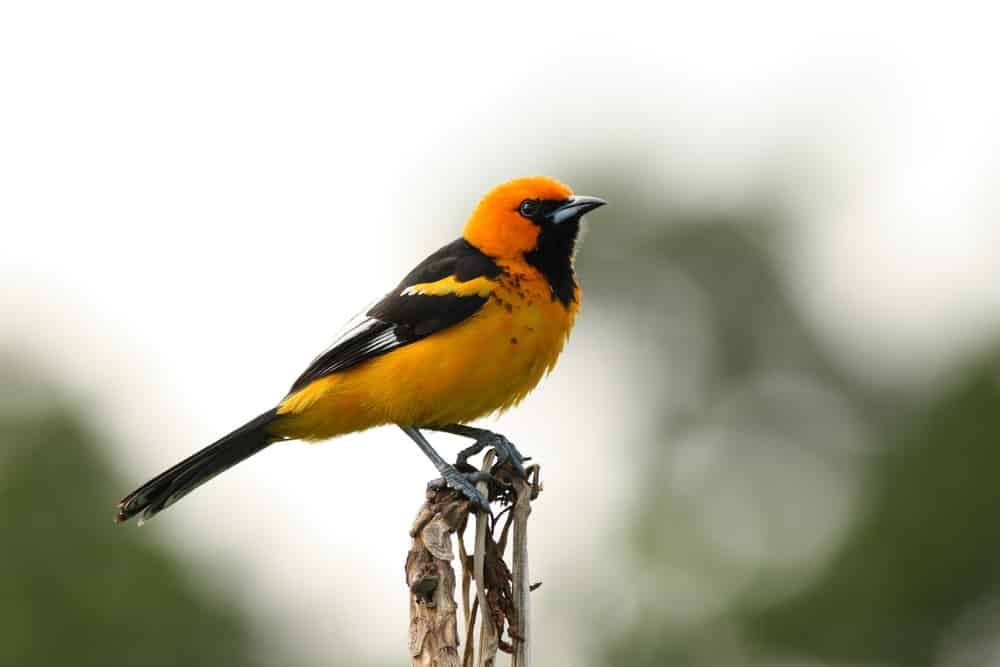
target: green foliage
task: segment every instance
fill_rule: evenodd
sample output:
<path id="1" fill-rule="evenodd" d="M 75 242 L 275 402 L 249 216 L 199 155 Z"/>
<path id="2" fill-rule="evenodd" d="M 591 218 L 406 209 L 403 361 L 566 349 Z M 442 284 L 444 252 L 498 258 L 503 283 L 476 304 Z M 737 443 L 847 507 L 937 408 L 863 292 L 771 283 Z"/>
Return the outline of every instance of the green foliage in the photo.
<path id="1" fill-rule="evenodd" d="M 947 651 L 978 651 L 997 627 L 969 639 L 968 620 L 1000 608 L 1000 487 L 994 479 L 1000 466 L 1000 358 L 986 358 L 958 372 L 936 391 L 879 384 L 876 388 L 853 377 L 810 326 L 786 266 L 785 215 L 770 205 L 722 210 L 671 208 L 626 185 L 607 193 L 598 174 L 578 187 L 606 195 L 615 228 L 594 224 L 579 261 L 590 299 L 615 314 L 623 335 L 642 353 L 639 400 L 651 424 L 629 451 L 639 485 L 627 528 L 627 571 L 635 573 L 638 582 L 622 581 L 596 605 L 593 665 L 724 667 L 732 665 L 812 664 L 920 667 L 941 664 Z M 782 543 L 824 543 L 797 561 L 783 553 Z M 839 515 L 826 505 L 846 497 Z M 748 546 L 750 557 L 726 541 Z"/>
<path id="2" fill-rule="evenodd" d="M 116 527 L 112 520 L 115 494 L 127 485 L 113 475 L 93 434 L 82 422 L 77 410 L 51 389 L 7 368 L 0 398 L 0 573 L 0 665 L 59 667 L 258 665 L 247 617 L 233 602 L 208 595 L 192 580 L 176 556 L 132 527 Z"/>
<path id="3" fill-rule="evenodd" d="M 918 667 L 937 663 L 937 656 L 960 621 L 978 609 L 1000 603 L 1000 522 L 995 517 L 1000 504 L 1000 487 L 994 478 L 1000 467 L 1000 391 L 997 359 L 989 359 L 971 369 L 959 385 L 920 409 L 914 424 L 874 464 L 869 485 L 874 500 L 820 578 L 804 591 L 785 602 L 747 617 L 750 634 L 766 645 L 846 662 L 879 661 L 894 665 Z"/>

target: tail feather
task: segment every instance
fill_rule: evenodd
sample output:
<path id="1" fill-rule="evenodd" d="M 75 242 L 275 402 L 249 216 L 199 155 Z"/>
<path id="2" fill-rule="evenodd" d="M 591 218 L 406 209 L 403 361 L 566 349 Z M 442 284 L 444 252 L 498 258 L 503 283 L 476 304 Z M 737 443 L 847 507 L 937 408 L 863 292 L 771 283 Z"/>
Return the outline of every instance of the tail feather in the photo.
<path id="1" fill-rule="evenodd" d="M 124 522 L 141 512 L 140 525 L 187 494 L 226 470 L 257 453 L 281 438 L 270 434 L 266 428 L 276 417 L 276 410 L 272 409 L 172 467 L 141 486 L 123 499 L 119 504 L 116 522 Z"/>

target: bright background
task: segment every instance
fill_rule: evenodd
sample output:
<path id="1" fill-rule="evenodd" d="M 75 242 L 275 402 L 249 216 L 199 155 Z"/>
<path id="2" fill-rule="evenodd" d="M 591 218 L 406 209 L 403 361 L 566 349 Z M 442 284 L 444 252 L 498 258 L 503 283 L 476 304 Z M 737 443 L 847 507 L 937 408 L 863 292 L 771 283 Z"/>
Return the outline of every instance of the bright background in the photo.
<path id="1" fill-rule="evenodd" d="M 924 11 L 910 4 L 809 6 L 805 3 L 641 5 L 599 3 L 341 7 L 328 3 L 10 3 L 0 6 L 0 369 L 0 530 L 13 549 L 0 551 L 0 664 L 402 664 L 405 659 L 407 530 L 433 468 L 391 427 L 312 447 L 297 443 L 273 448 L 220 478 L 140 530 L 110 523 L 116 500 L 136 485 L 271 405 L 346 319 L 391 287 L 413 264 L 456 235 L 478 197 L 498 181 L 546 173 L 611 203 L 593 215 L 577 266 L 587 297 L 578 325 L 557 370 L 524 405 L 494 423 L 543 465 L 546 491 L 531 520 L 540 665 L 967 665 L 1000 660 L 1000 536 L 995 532 L 1000 397 L 995 351 L 1000 335 L 999 159 L 996 16 L 973 7 Z M 450 456 L 459 442 L 438 436 Z"/>

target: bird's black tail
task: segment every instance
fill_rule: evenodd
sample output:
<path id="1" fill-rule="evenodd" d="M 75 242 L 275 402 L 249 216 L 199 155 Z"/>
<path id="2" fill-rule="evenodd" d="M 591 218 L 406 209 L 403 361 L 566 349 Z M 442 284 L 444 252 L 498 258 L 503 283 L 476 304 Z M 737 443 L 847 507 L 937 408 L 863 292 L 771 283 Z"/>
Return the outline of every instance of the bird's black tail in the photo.
<path id="1" fill-rule="evenodd" d="M 149 519 L 210 479 L 257 453 L 281 438 L 268 432 L 267 427 L 276 417 L 276 410 L 272 409 L 232 432 L 152 479 L 124 498 L 119 504 L 116 522 L 123 522 L 141 513 L 140 524 Z"/>

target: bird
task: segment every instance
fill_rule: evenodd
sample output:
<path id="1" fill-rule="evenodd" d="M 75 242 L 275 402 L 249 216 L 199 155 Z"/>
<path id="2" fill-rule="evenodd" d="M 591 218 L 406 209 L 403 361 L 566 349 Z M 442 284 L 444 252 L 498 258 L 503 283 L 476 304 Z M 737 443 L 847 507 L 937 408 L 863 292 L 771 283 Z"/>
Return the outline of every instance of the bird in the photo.
<path id="1" fill-rule="evenodd" d="M 458 470 L 468 457 L 490 446 L 521 475 L 525 458 L 504 435 L 468 424 L 492 413 L 500 413 L 518 404 L 554 366 L 573 327 L 580 305 L 581 293 L 573 266 L 583 215 L 607 203 L 602 198 L 576 195 L 564 183 L 544 175 L 514 179 L 493 188 L 481 199 L 465 223 L 462 236 L 429 255 L 368 310 L 348 322 L 330 347 L 313 360 L 277 405 L 143 484 L 119 502 L 115 521 L 123 522 L 140 514 L 140 525 L 211 479 L 273 444 L 290 440 L 319 441 L 384 425 L 397 425 L 435 465 L 442 483 L 468 497 L 472 510 L 489 512 L 488 502 L 474 486 L 473 472 Z M 474 441 L 452 466 L 431 445 L 422 431 L 448 432 Z"/>

